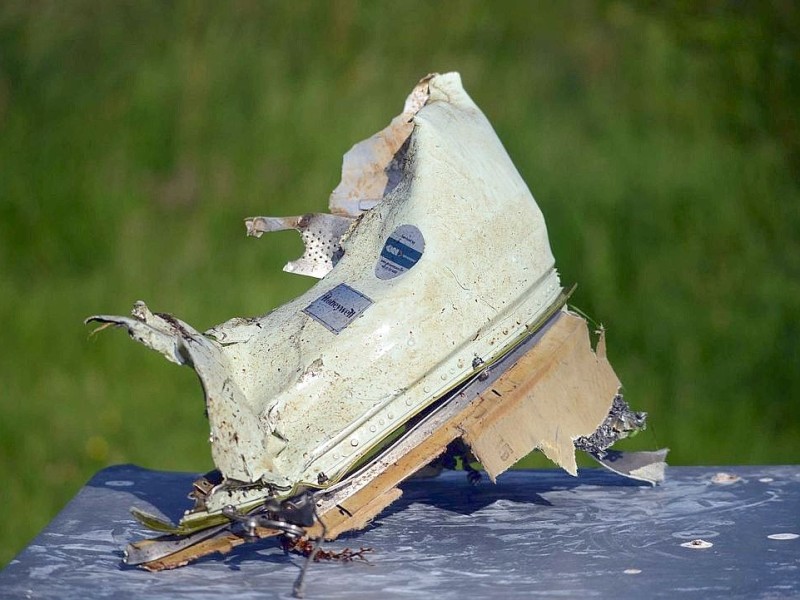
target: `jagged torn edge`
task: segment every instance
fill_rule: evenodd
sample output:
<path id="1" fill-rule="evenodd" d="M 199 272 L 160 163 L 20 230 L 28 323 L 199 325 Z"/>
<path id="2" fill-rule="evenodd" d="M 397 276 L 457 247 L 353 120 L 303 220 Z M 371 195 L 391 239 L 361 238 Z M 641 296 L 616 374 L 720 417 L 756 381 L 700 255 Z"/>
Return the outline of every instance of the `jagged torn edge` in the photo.
<path id="1" fill-rule="evenodd" d="M 379 203 L 397 179 L 395 171 L 402 167 L 396 159 L 413 130 L 413 117 L 428 102 L 430 94 L 428 83 L 435 74 L 429 74 L 418 83 L 405 102 L 403 112 L 394 118 L 388 126 L 371 137 L 356 144 L 343 156 L 342 179 L 329 198 L 330 213 L 310 213 L 302 216 L 280 217 L 250 217 L 245 220 L 248 236 L 259 237 L 265 233 L 293 229 L 300 232 L 305 248 L 304 254 L 298 259 L 287 263 L 283 271 L 319 278 L 324 277 L 336 264 L 344 253 L 341 242 L 358 217 Z"/>

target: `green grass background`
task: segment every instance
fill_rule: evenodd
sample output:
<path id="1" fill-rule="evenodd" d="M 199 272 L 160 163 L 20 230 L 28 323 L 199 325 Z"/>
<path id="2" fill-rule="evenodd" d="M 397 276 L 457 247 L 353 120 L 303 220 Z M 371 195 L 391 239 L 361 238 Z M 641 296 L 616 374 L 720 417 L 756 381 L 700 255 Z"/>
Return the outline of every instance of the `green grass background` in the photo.
<path id="1" fill-rule="evenodd" d="M 129 2 L 4 0 L 0 7 L 0 565 L 6 564 L 98 468 L 123 461 L 159 469 L 200 471 L 211 467 L 200 387 L 189 369 L 178 368 L 113 331 L 91 338 L 82 318 L 95 313 L 125 314 L 137 298 L 203 329 L 235 315 L 260 315 L 314 283 L 279 270 L 302 247 L 291 231 L 256 241 L 244 238 L 243 216 L 324 210 L 346 149 L 386 125 L 416 81 L 430 71 L 460 70 L 466 88 L 489 117 L 543 209 L 563 281 L 580 283 L 573 302 L 608 328 L 610 356 L 633 406 L 649 412 L 652 426 L 639 445 L 670 447 L 672 464 L 796 463 L 800 458 L 798 338 L 800 334 L 800 56 L 798 7 L 794 2 L 497 2 Z"/>

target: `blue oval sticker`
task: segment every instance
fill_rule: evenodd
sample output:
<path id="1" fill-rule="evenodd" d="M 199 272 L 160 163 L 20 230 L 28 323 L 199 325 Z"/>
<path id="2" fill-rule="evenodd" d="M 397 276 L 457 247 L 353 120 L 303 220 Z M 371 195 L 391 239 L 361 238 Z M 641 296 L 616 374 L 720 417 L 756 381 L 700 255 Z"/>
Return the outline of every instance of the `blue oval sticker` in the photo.
<path id="1" fill-rule="evenodd" d="M 412 225 L 401 225 L 388 237 L 384 245 L 375 270 L 376 277 L 385 280 L 397 277 L 413 267 L 420 259 L 424 251 L 425 242 L 421 232 L 418 228 Z"/>

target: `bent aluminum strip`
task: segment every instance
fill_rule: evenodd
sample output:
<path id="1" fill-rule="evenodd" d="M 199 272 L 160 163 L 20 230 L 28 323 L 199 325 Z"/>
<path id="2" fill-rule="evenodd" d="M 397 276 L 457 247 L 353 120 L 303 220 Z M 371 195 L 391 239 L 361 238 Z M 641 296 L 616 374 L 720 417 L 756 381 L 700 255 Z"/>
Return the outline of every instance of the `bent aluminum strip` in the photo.
<path id="1" fill-rule="evenodd" d="M 131 567 L 160 559 L 192 546 L 217 534 L 229 529 L 231 523 L 225 523 L 185 536 L 164 536 L 159 538 L 144 540 L 126 545 L 123 562 Z"/>
<path id="2" fill-rule="evenodd" d="M 590 454 L 600 465 L 613 472 L 622 476 L 654 485 L 664 480 L 666 463 L 665 461 L 668 450 L 667 448 L 654 451 L 624 452 L 611 450 L 607 450 L 604 458 L 591 452 Z"/>

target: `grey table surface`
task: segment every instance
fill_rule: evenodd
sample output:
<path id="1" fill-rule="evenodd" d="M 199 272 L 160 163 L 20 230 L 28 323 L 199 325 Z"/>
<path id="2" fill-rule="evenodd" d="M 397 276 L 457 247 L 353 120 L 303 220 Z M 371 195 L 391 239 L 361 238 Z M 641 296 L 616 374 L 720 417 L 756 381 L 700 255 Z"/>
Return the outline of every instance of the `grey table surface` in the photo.
<path id="1" fill-rule="evenodd" d="M 403 497 L 385 511 L 363 532 L 353 533 L 324 546 L 329 549 L 370 547 L 369 563 L 316 563 L 307 575 L 307 598 L 505 598 L 734 598 L 800 598 L 800 466 L 710 468 L 692 467 L 668 468 L 666 483 L 655 488 L 633 484 L 601 469 L 583 470 L 577 479 L 559 471 L 512 471 L 501 476 L 495 486 L 486 480 L 472 487 L 461 472 L 447 473 L 436 479 L 406 482 Z M 123 545 L 148 534 L 127 512 L 133 505 L 177 519 L 189 502 L 185 498 L 195 474 L 151 471 L 133 466 L 115 466 L 98 472 L 47 528 L 0 573 L 0 598 L 286 598 L 304 558 L 283 553 L 274 539 L 244 545 L 225 556 L 217 555 L 173 571 L 153 573 L 121 565 Z M 713 483 L 712 477 L 721 470 L 741 478 L 730 484 Z M 681 546 L 697 538 L 714 544 L 706 550 Z"/>

